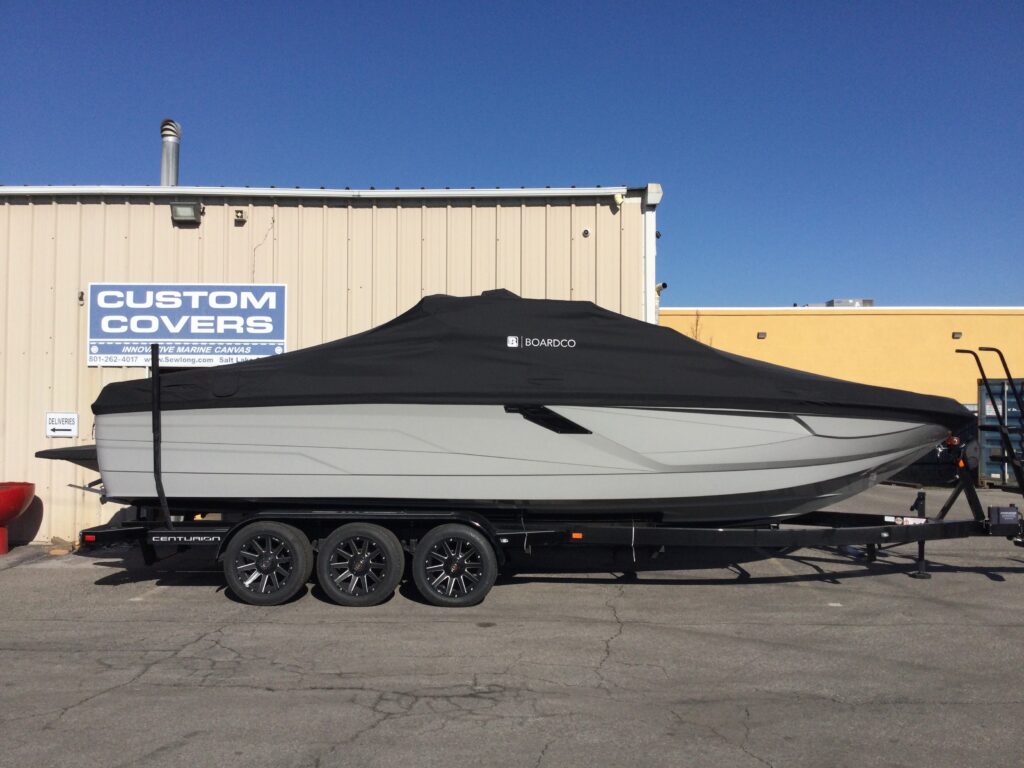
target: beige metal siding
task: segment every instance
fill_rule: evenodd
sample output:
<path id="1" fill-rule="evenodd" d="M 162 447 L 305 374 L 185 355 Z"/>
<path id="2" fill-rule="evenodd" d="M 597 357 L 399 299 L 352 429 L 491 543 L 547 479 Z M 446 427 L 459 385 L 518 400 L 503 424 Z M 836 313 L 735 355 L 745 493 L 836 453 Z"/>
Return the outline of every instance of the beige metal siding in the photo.
<path id="1" fill-rule="evenodd" d="M 423 232 L 422 228 L 423 210 L 417 206 L 403 206 L 398 209 L 397 256 L 397 275 L 396 312 L 401 313 L 413 306 L 422 297 L 423 289 L 422 265 L 423 259 Z"/>
<path id="2" fill-rule="evenodd" d="M 53 535 L 72 540 L 79 529 L 105 521 L 116 510 L 100 506 L 96 496 L 66 486 L 90 482 L 96 475 L 69 464 L 33 459 L 35 450 L 91 443 L 91 403 L 105 383 L 147 375 L 144 369 L 88 368 L 84 362 L 87 309 L 78 297 L 92 281 L 285 283 L 287 287 L 287 343 L 290 350 L 366 330 L 409 308 L 424 295 L 441 292 L 468 295 L 499 287 L 530 297 L 587 299 L 637 318 L 643 317 L 643 222 L 639 198 L 631 196 L 619 207 L 608 198 L 518 198 L 512 192 L 507 198 L 394 200 L 206 198 L 203 222 L 196 228 L 172 227 L 166 198 L 139 196 L 0 197 L 0 389 L 0 480 L 35 481 L 43 508 L 41 521 L 30 516 L 12 527 L 12 537 L 48 541 Z M 78 411 L 81 435 L 77 441 L 44 438 L 45 411 Z M 236 223 L 235 210 L 244 212 L 245 223 Z"/>
<path id="3" fill-rule="evenodd" d="M 498 205 L 496 216 L 496 283 L 518 294 L 521 290 L 522 260 L 522 231 L 523 205 Z"/>
<path id="4" fill-rule="evenodd" d="M 521 263 L 521 288 L 520 295 L 526 298 L 543 298 L 547 296 L 547 229 L 548 209 L 546 205 L 531 204 L 522 206 Z"/>
<path id="5" fill-rule="evenodd" d="M 571 222 L 571 210 L 569 206 L 561 205 L 552 206 L 548 204 L 546 214 L 546 297 L 557 297 L 572 298 L 571 281 L 571 243 L 572 239 Z"/>
<path id="6" fill-rule="evenodd" d="M 627 201 L 622 207 L 622 213 L 619 217 L 620 238 L 619 279 L 620 304 L 618 311 L 625 315 L 643 319 L 645 307 L 644 296 L 644 223 L 640 203 Z"/>
<path id="7" fill-rule="evenodd" d="M 619 218 L 610 206 L 597 206 L 596 211 L 594 242 L 595 256 L 595 291 L 596 303 L 619 312 L 621 305 L 621 283 L 620 276 L 621 242 Z"/>

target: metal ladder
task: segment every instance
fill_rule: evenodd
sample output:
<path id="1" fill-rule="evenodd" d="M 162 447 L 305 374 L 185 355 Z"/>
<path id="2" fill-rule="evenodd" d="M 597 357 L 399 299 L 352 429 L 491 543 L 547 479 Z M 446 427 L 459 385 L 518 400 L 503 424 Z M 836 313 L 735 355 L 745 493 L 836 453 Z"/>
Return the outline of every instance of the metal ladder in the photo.
<path id="1" fill-rule="evenodd" d="M 1015 446 L 1013 436 L 1024 436 L 1024 394 L 1019 390 L 1011 373 L 1004 355 L 1000 349 L 993 347 L 979 347 L 977 351 L 966 349 L 957 349 L 955 353 L 971 355 L 975 361 L 988 398 L 995 412 L 998 424 L 984 424 L 984 403 L 979 403 L 979 432 L 999 432 L 1004 453 L 998 459 L 1008 464 L 1012 470 L 1019 491 L 1024 495 L 1024 466 Z M 1012 427 L 1008 425 L 1009 407 L 1001 409 L 986 371 L 978 352 L 991 352 L 997 354 L 1006 377 L 1008 388 L 1012 393 L 1018 409 L 1018 426 Z"/>

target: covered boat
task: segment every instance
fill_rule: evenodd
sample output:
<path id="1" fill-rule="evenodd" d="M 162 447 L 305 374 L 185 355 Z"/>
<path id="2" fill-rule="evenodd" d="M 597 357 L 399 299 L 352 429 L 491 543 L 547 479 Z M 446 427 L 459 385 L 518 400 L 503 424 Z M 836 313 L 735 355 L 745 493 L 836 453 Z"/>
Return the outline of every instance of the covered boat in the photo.
<path id="1" fill-rule="evenodd" d="M 161 376 L 162 482 L 172 506 L 211 509 L 233 504 L 338 508 L 467 508 L 490 514 L 502 509 L 525 515 L 603 515 L 643 513 L 662 522 L 750 521 L 795 515 L 838 501 L 889 477 L 930 450 L 972 416 L 953 400 L 848 382 L 767 364 L 716 350 L 669 329 L 630 319 L 587 302 L 524 299 L 499 289 L 476 297 L 429 296 L 390 322 L 359 335 L 278 356 L 221 367 L 174 372 Z M 151 381 L 145 379 L 106 385 L 95 404 L 98 463 L 108 498 L 151 505 L 157 495 L 152 464 Z"/>

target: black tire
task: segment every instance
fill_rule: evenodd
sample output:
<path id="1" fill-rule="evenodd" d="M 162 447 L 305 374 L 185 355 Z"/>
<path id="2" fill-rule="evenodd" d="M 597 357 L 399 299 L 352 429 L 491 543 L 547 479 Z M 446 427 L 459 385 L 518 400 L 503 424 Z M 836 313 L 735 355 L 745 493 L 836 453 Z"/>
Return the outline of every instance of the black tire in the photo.
<path id="1" fill-rule="evenodd" d="M 387 529 L 377 525 L 362 523 L 352 523 L 340 527 L 330 534 L 319 546 L 316 568 L 318 583 L 330 599 L 341 606 L 364 607 L 377 605 L 386 600 L 395 590 L 401 581 L 405 564 L 404 552 L 396 535 Z"/>
<path id="2" fill-rule="evenodd" d="M 418 542 L 412 561 L 413 579 L 421 595 L 432 604 L 445 607 L 464 607 L 480 604 L 493 585 L 498 571 L 497 559 L 492 546 L 485 536 L 468 526 L 459 524 L 444 524 L 431 530 Z"/>
<path id="3" fill-rule="evenodd" d="M 313 566 L 313 556 L 310 542 L 303 532 L 291 526 L 271 521 L 257 521 L 246 526 L 237 533 L 228 544 L 223 559 L 223 567 L 228 586 L 237 597 L 246 603 L 265 606 L 278 605 L 291 599 L 308 582 Z"/>

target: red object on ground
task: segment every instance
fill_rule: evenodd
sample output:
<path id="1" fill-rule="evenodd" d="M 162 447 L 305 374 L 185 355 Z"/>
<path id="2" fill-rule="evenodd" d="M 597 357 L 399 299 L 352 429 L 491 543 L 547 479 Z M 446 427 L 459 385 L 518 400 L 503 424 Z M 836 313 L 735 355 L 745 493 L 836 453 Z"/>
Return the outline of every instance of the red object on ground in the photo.
<path id="1" fill-rule="evenodd" d="M 7 525 L 25 511 L 31 503 L 34 497 L 35 488 L 34 484 L 25 482 L 1 482 L 0 487 L 0 555 L 7 554 L 9 547 Z"/>

